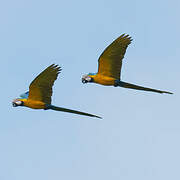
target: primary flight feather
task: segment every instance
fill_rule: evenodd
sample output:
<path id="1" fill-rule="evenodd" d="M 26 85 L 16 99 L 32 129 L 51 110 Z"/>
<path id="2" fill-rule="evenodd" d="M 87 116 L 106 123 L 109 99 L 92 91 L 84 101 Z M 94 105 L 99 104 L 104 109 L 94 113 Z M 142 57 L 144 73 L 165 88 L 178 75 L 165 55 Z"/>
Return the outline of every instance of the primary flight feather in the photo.
<path id="1" fill-rule="evenodd" d="M 113 86 L 117 87 L 118 86 L 126 88 L 134 89 L 139 90 L 150 91 L 158 93 L 162 93 L 173 94 L 173 93 L 167 91 L 163 91 L 155 89 L 140 86 L 121 81 L 120 78 L 121 75 L 122 61 L 124 57 L 126 50 L 128 46 L 131 42 L 132 40 L 130 36 L 128 35 L 123 34 L 119 37 L 108 46 L 100 56 L 98 62 L 98 72 L 96 73 L 90 73 L 86 75 L 83 75 L 82 79 L 82 83 L 87 83 L 91 82 L 107 86 Z"/>
<path id="2" fill-rule="evenodd" d="M 54 106 L 51 104 L 52 88 L 55 80 L 56 80 L 59 73 L 60 73 L 61 69 L 58 65 L 52 64 L 37 76 L 31 83 L 29 87 L 29 92 L 27 92 L 19 96 L 23 98 L 18 98 L 14 100 L 13 101 L 12 103 L 14 107 L 19 106 L 25 106 L 34 109 L 42 109 L 46 110 L 51 109 L 53 110 L 67 112 L 82 115 L 93 117 L 101 118 L 101 117 L 91 114 L 79 111 L 69 109 L 60 107 Z"/>

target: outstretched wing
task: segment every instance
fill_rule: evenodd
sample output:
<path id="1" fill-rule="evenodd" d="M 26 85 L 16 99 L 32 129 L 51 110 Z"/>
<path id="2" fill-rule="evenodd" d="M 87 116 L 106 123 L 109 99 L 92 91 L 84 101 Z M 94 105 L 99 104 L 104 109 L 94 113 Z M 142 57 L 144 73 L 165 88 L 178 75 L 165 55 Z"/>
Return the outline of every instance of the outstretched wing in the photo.
<path id="1" fill-rule="evenodd" d="M 29 93 L 29 91 L 26 92 L 20 95 L 20 97 L 24 99 L 28 99 Z"/>
<path id="2" fill-rule="evenodd" d="M 99 63 L 98 70 L 98 74 L 99 74 L 115 78 L 116 79 L 120 79 L 121 68 L 122 64 L 122 60 L 124 57 L 124 55 L 128 46 L 131 42 L 132 40 L 130 36 L 128 35 L 123 34 L 110 44 L 104 51 L 99 58 L 98 63 Z"/>
<path id="3" fill-rule="evenodd" d="M 51 104 L 52 88 L 53 85 L 55 80 L 57 79 L 57 77 L 61 70 L 59 66 L 57 65 L 53 64 L 47 68 L 35 78 L 32 82 L 29 87 L 29 95 L 28 99 L 30 99 L 45 102 L 43 103 Z"/>

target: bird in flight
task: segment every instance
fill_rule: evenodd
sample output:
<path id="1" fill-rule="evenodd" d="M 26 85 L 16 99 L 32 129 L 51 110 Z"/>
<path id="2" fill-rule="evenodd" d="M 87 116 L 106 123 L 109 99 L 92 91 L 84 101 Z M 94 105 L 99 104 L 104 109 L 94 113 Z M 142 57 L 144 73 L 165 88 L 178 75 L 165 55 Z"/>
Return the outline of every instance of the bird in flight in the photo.
<path id="1" fill-rule="evenodd" d="M 58 65 L 53 64 L 48 67 L 35 78 L 31 83 L 29 87 L 29 91 L 19 96 L 22 98 L 18 98 L 14 100 L 13 101 L 12 103 L 13 107 L 21 106 L 25 106 L 34 109 L 42 109 L 47 110 L 51 109 L 53 110 L 66 112 L 71 113 L 88 116 L 92 117 L 101 118 L 101 117 L 91 114 L 74 110 L 69 109 L 55 106 L 51 104 L 52 88 L 53 85 L 55 80 L 56 80 L 59 73 L 60 73 L 61 69 Z"/>
<path id="2" fill-rule="evenodd" d="M 86 75 L 83 75 L 82 79 L 82 83 L 88 83 L 90 82 L 99 84 L 107 86 L 113 86 L 117 87 L 118 86 L 126 88 L 134 89 L 139 90 L 150 91 L 158 93 L 162 93 L 173 94 L 173 93 L 166 91 L 159 90 L 140 86 L 121 81 L 120 77 L 121 73 L 122 61 L 124 57 L 126 50 L 128 46 L 131 42 L 132 40 L 130 36 L 125 34 L 122 34 L 122 35 L 112 42 L 104 51 L 100 56 L 98 60 L 98 72 L 96 73 L 90 73 Z"/>

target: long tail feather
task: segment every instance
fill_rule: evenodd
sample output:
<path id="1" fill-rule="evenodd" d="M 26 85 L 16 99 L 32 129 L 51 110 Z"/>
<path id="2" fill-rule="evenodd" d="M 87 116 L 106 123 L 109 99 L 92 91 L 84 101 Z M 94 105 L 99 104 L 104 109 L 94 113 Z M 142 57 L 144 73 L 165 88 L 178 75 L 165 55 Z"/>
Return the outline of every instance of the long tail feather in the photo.
<path id="1" fill-rule="evenodd" d="M 121 87 L 133 89 L 147 91 L 155 92 L 157 93 L 161 93 L 174 94 L 172 92 L 164 91 L 159 90 L 145 87 L 140 86 L 128 83 L 121 81 L 119 81 L 117 85 Z"/>
<path id="2" fill-rule="evenodd" d="M 93 117 L 99 118 L 101 119 L 103 118 L 92 114 L 87 113 L 78 111 L 65 108 L 55 106 L 51 105 L 49 105 L 47 109 L 52 109 L 53 110 L 66 112 L 71 113 L 82 115 Z"/>

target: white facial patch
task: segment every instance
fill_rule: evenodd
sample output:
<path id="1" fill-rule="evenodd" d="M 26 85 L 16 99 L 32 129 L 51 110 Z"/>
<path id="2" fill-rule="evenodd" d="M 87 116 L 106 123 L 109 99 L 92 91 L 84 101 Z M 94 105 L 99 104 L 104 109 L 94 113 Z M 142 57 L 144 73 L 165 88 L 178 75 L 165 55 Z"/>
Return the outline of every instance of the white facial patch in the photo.
<path id="1" fill-rule="evenodd" d="M 22 103 L 19 99 L 15 99 L 11 102 L 14 103 L 17 105 L 22 105 Z"/>
<path id="2" fill-rule="evenodd" d="M 17 101 L 15 102 L 17 105 L 21 105 L 23 103 L 21 101 Z"/>
<path id="3" fill-rule="evenodd" d="M 90 80 L 91 82 L 91 77 L 87 76 L 89 75 L 85 75 L 81 78 L 89 82 Z"/>
<path id="4" fill-rule="evenodd" d="M 87 76 L 88 78 L 88 75 L 84 75 L 83 74 L 82 79 L 86 79 Z"/>
<path id="5" fill-rule="evenodd" d="M 91 81 L 91 77 L 88 76 L 84 79 L 87 80 L 88 82 Z"/>

